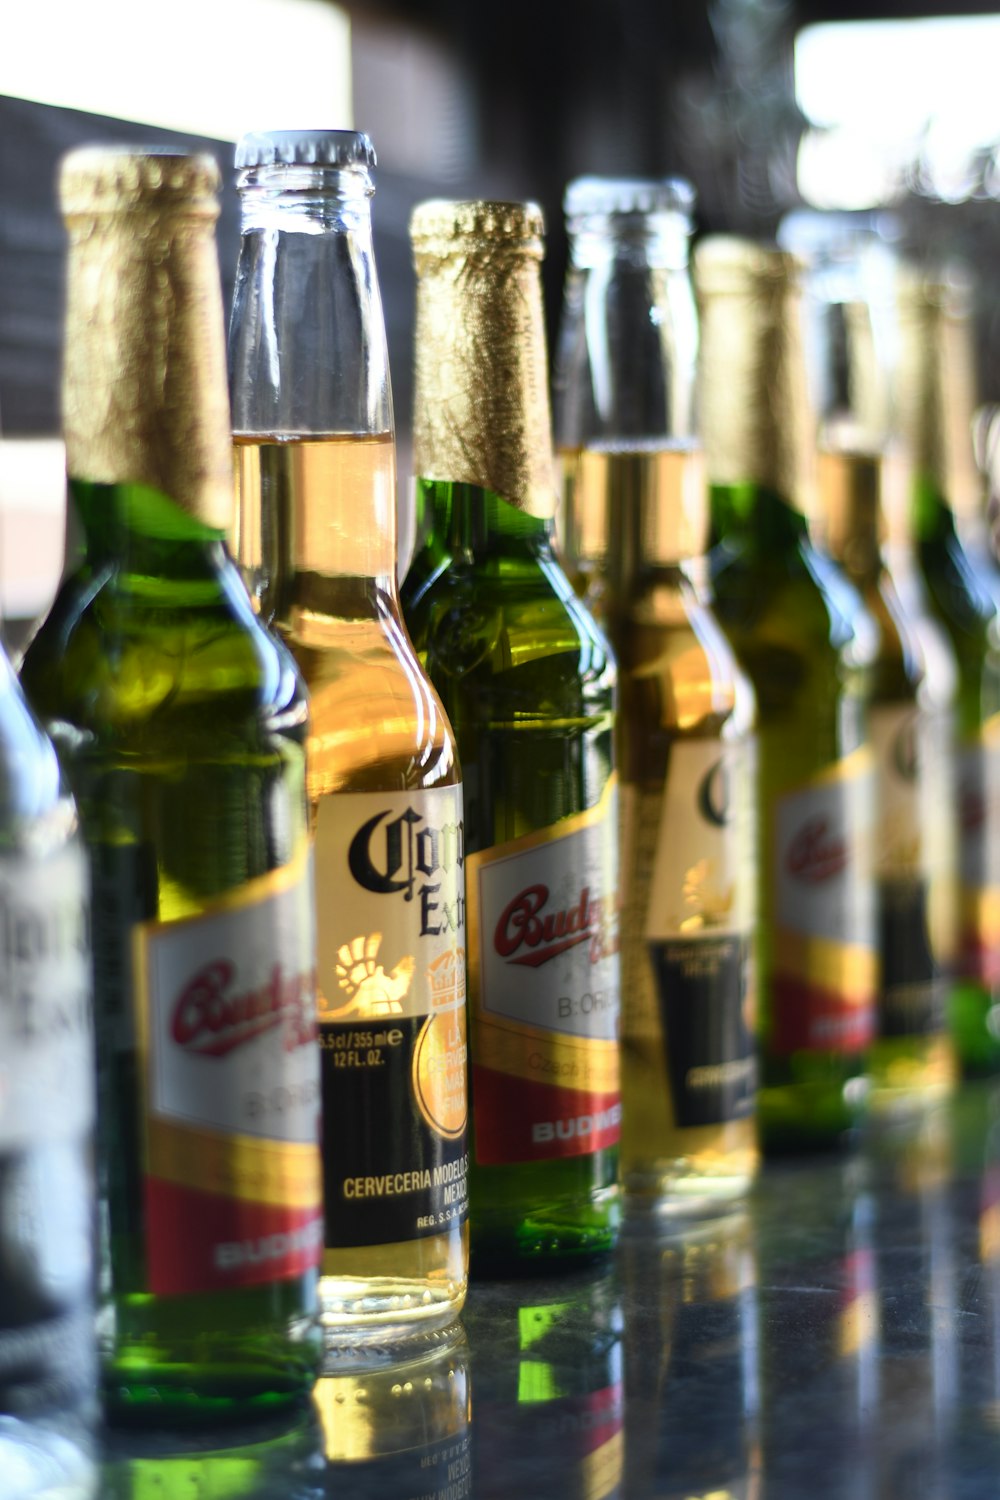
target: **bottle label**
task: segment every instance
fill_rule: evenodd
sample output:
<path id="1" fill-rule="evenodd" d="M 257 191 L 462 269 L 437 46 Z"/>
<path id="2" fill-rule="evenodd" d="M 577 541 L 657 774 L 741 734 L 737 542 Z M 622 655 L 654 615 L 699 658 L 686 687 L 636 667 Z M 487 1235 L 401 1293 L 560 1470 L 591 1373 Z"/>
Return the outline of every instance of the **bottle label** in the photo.
<path id="1" fill-rule="evenodd" d="M 286 1280 L 318 1266 L 322 1247 L 321 1175 L 318 1149 L 320 1092 L 315 999 L 315 926 L 311 862 L 306 857 L 219 897 L 196 915 L 169 922 L 147 921 L 133 928 L 141 1049 L 146 1056 L 146 1248 L 149 1290 L 157 1294 L 193 1293 Z"/>
<path id="2" fill-rule="evenodd" d="M 875 705 L 871 711 L 870 733 L 876 760 L 878 793 L 875 846 L 875 869 L 879 922 L 878 940 L 881 963 L 878 1032 L 884 1039 L 941 1032 L 945 1027 L 946 967 L 954 958 L 956 913 L 955 904 L 954 772 L 950 745 L 952 728 L 950 715 L 905 705 Z"/>
<path id="3" fill-rule="evenodd" d="M 646 796 L 626 787 L 625 822 L 636 853 L 624 860 L 628 880 L 623 958 L 625 1036 L 653 1038 L 663 1049 L 674 1120 L 681 1127 L 711 1125 L 746 1116 L 752 1110 L 756 1078 L 753 1033 L 754 992 L 752 962 L 754 851 L 754 744 L 748 741 L 726 745 L 717 740 L 679 740 L 672 745 L 664 794 Z"/>
<path id="4" fill-rule="evenodd" d="M 0 858 L 0 1151 L 11 1152 L 59 1141 L 80 1141 L 92 1129 L 95 1107 L 95 1079 L 88 920 L 88 885 L 85 854 L 74 842 L 46 859 Z"/>
<path id="5" fill-rule="evenodd" d="M 862 747 L 832 765 L 800 787 L 777 798 L 774 814 L 771 889 L 773 903 L 772 942 L 772 1010 L 767 1049 L 777 1057 L 804 1050 L 851 1054 L 866 1048 L 873 1038 L 878 973 L 871 846 L 874 783 L 871 753 Z"/>
<path id="6" fill-rule="evenodd" d="M 960 934 L 959 967 L 961 974 L 989 988 L 1000 985 L 1000 715 L 993 715 L 982 726 L 978 740 L 961 746 L 958 759 L 960 847 Z"/>
<path id="7" fill-rule="evenodd" d="M 619 1140 L 621 1115 L 618 1049 L 619 994 L 616 778 L 612 776 L 598 805 L 517 839 L 470 855 L 467 864 L 471 1006 L 473 1021 L 473 1094 L 476 1162 L 490 1165 L 582 1155 L 614 1145 Z"/>
<path id="8" fill-rule="evenodd" d="M 327 1248 L 392 1243 L 433 1235 L 467 1218 L 467 1071 L 463 814 L 460 786 L 423 791 L 343 794 L 319 802 L 315 839 L 319 910 L 318 959 L 324 1117 L 324 1169 Z"/>

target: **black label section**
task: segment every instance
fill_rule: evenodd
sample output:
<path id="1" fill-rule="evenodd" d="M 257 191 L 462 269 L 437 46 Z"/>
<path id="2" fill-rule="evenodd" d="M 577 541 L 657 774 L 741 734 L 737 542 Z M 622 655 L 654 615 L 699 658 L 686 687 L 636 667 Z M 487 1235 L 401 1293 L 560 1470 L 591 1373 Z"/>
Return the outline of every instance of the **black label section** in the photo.
<path id="1" fill-rule="evenodd" d="M 879 934 L 882 975 L 878 1015 L 879 1035 L 884 1038 L 928 1035 L 944 1030 L 945 979 L 933 956 L 928 929 L 928 889 L 925 880 L 915 879 L 880 881 L 878 886 Z"/>
<path id="2" fill-rule="evenodd" d="M 746 1116 L 752 1109 L 757 1076 L 752 1040 L 745 1015 L 749 966 L 749 940 L 737 934 L 725 934 L 719 936 L 649 942 L 648 950 L 658 996 L 667 1070 L 673 1097 L 675 1119 L 681 1127 L 713 1125 Z"/>
<path id="3" fill-rule="evenodd" d="M 327 1248 L 400 1242 L 431 1235 L 468 1218 L 466 1130 L 453 1139 L 433 1128 L 422 1109 L 413 1084 L 414 1054 L 429 1018 L 390 1016 L 320 1026 L 323 1097 L 323 1165 Z"/>

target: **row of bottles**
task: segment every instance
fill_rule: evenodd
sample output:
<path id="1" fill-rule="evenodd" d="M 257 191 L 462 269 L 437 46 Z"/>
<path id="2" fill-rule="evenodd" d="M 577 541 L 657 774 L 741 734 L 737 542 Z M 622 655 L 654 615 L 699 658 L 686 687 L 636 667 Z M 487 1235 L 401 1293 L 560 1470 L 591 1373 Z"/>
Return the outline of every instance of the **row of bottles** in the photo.
<path id="1" fill-rule="evenodd" d="M 681 186 L 579 184 L 570 196 L 575 258 L 557 380 L 568 556 L 583 602 L 553 553 L 555 503 L 540 282 L 542 218 L 533 205 L 431 202 L 415 210 L 417 549 L 401 589 L 396 582 L 394 422 L 369 218 L 374 151 L 354 132 L 278 132 L 245 138 L 236 158 L 244 219 L 229 346 L 230 414 L 214 239 L 217 173 L 208 159 L 90 150 L 67 158 L 60 187 L 70 240 L 64 417 L 70 492 L 84 538 L 20 674 L 75 799 L 90 873 L 83 880 L 70 806 L 51 759 L 41 811 L 59 808 L 60 860 L 36 876 L 78 913 L 89 882 L 95 1012 L 101 1300 L 98 1329 L 106 1410 L 119 1421 L 163 1425 L 272 1413 L 304 1402 L 323 1351 L 335 1379 L 430 1346 L 464 1304 L 469 1258 L 481 1274 L 585 1263 L 616 1243 L 620 1176 L 636 1199 L 688 1215 L 746 1193 L 764 1146 L 804 1148 L 836 1140 L 857 1118 L 871 1072 L 877 1094 L 941 1091 L 950 1080 L 943 1020 L 947 891 L 949 683 L 930 687 L 933 652 L 951 662 L 944 634 L 908 624 L 902 568 L 887 584 L 873 519 L 881 466 L 856 462 L 851 430 L 831 423 L 822 472 L 844 515 L 869 516 L 868 554 L 838 567 L 810 541 L 813 443 L 790 258 L 736 241 L 701 246 L 701 416 L 693 414 L 698 327 L 687 270 L 689 196 Z M 935 766 L 926 820 L 902 827 L 905 868 L 883 837 L 878 906 L 863 878 L 872 748 Z M 74 1000 L 73 1066 L 88 1078 L 88 970 L 79 925 L 55 955 Z M 88 1239 L 85 1151 L 91 1095 L 83 1086 L 60 1150 L 74 1161 L 80 1237 Z M 983 1062 L 991 995 L 975 971 L 960 993 Z M 990 792 L 969 707 L 970 803 Z M 895 988 L 874 1046 L 880 941 Z M 929 469 L 921 504 L 932 530 L 950 513 Z M 989 929 L 984 879 L 968 896 L 975 942 Z M 886 723 L 869 731 L 872 684 Z M 978 661 L 992 660 L 991 611 Z M 913 707 L 931 726 L 915 745 Z"/>
<path id="2" fill-rule="evenodd" d="M 754 1164 L 753 1106 L 765 1150 L 806 1150 L 842 1139 L 868 1108 L 890 1116 L 941 1097 L 955 1080 L 955 1051 L 964 1073 L 991 1071 L 1000 1055 L 994 1004 L 996 823 L 992 773 L 1000 574 L 986 552 L 973 466 L 970 334 L 948 282 L 896 271 L 876 230 L 803 213 L 782 226 L 782 240 L 807 256 L 724 236 L 702 239 L 688 273 L 691 195 L 685 183 L 580 179 L 565 195 L 571 251 L 556 372 L 556 430 L 564 488 L 559 540 L 570 577 L 609 635 L 619 663 L 623 897 L 623 1182 L 664 1208 L 743 1191 Z M 761 1075 L 754 1101 L 754 1034 Z"/>

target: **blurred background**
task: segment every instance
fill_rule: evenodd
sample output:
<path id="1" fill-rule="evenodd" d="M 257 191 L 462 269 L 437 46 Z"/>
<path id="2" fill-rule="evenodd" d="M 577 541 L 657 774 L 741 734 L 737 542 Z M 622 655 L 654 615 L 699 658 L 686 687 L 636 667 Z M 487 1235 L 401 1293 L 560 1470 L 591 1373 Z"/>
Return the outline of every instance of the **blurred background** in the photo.
<path id="1" fill-rule="evenodd" d="M 404 477 L 408 451 L 414 286 L 406 231 L 411 206 L 426 196 L 534 198 L 544 208 L 549 234 L 544 279 L 550 338 L 556 333 L 566 253 L 560 201 L 567 179 L 586 172 L 687 176 L 698 193 L 697 229 L 772 237 L 782 215 L 794 207 L 897 210 L 903 242 L 925 254 L 964 261 L 974 276 L 980 401 L 1000 400 L 1000 14 L 967 2 L 961 16 L 939 14 L 943 0 L 511 0 L 501 5 L 454 0 L 177 0 L 153 10 L 126 0 L 12 0 L 4 9 L 0 73 L 0 609 L 13 632 L 46 609 L 62 564 L 63 504 L 58 396 L 63 297 L 63 235 L 54 192 L 57 163 L 66 148 L 89 141 L 198 143 L 217 154 L 226 184 L 218 244 L 227 309 L 237 254 L 238 214 L 231 167 L 233 142 L 247 129 L 353 127 L 371 134 L 379 155 L 374 220 Z"/>

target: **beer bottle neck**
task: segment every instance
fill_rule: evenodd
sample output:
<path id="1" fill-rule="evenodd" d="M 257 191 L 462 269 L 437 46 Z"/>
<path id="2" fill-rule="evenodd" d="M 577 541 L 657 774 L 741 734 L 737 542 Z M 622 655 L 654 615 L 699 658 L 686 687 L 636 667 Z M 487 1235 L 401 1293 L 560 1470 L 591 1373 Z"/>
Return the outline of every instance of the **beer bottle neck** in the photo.
<path id="1" fill-rule="evenodd" d="M 330 581 L 340 590 L 345 579 L 377 580 L 382 594 L 395 592 L 396 534 L 394 427 L 386 339 L 372 244 L 370 202 L 373 188 L 367 168 L 278 164 L 246 171 L 241 182 L 242 235 L 229 339 L 229 356 L 239 514 L 236 550 L 241 563 L 264 574 L 271 602 L 266 611 L 281 620 L 283 604 L 309 593 L 311 609 L 334 612 Z"/>

